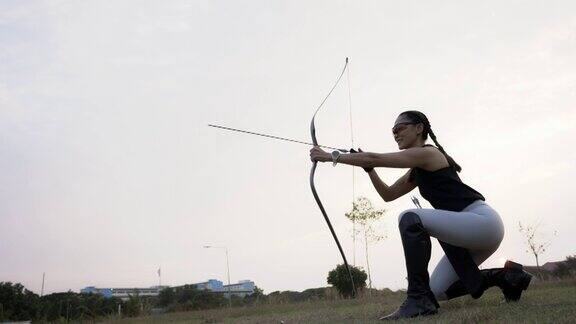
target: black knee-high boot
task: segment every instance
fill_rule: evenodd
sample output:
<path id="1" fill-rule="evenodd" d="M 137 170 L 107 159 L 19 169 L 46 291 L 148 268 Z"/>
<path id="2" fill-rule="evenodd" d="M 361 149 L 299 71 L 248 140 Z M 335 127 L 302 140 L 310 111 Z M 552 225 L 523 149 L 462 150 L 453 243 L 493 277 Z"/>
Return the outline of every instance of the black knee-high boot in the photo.
<path id="1" fill-rule="evenodd" d="M 508 260 L 505 264 L 504 268 L 486 269 L 480 271 L 482 278 L 482 291 L 483 291 L 491 287 L 498 286 L 502 291 L 507 302 L 516 301 L 520 299 L 522 292 L 527 289 L 531 281 L 532 275 L 524 271 L 522 265 Z M 451 299 L 465 295 L 469 293 L 467 288 L 460 279 L 450 286 L 445 292 L 448 299 Z"/>
<path id="2" fill-rule="evenodd" d="M 418 316 L 436 314 L 439 306 L 429 286 L 429 275 L 427 269 L 431 253 L 431 245 L 430 238 L 419 217 L 416 213 L 410 212 L 403 215 L 399 225 L 405 257 L 408 279 L 407 299 L 395 312 L 385 317 L 380 320 L 393 320 Z"/>
<path id="3" fill-rule="evenodd" d="M 470 253 L 467 249 L 449 244 L 439 240 L 439 242 L 447 257 L 465 289 L 474 299 L 481 297 L 485 289 L 484 278 L 475 262 L 474 261 Z"/>

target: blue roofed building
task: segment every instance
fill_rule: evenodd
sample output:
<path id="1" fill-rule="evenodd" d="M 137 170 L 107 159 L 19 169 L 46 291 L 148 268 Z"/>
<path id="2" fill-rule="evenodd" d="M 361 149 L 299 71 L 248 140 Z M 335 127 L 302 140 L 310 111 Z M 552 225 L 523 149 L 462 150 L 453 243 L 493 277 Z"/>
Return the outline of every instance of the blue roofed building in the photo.
<path id="1" fill-rule="evenodd" d="M 253 281 L 249 280 L 242 280 L 237 283 L 225 285 L 221 281 L 214 279 L 207 280 L 209 281 L 199 283 L 191 284 L 200 290 L 206 290 L 215 293 L 221 293 L 224 297 L 228 298 L 231 296 L 244 297 L 253 294 L 255 289 L 255 285 Z M 89 286 L 80 290 L 81 294 L 98 294 L 107 298 L 116 297 L 126 300 L 131 296 L 138 296 L 142 297 L 149 296 L 158 296 L 160 291 L 169 286 L 156 286 L 148 288 L 98 288 L 93 286 Z M 185 286 L 176 286 L 172 289 L 177 289 Z"/>
<path id="2" fill-rule="evenodd" d="M 243 297 L 250 295 L 254 293 L 255 286 L 254 282 L 253 282 L 249 280 L 242 280 L 238 282 L 239 283 L 228 285 L 224 285 L 223 288 L 224 296 L 229 299 L 229 293 L 230 291 L 230 295 L 234 296 Z"/>
<path id="3" fill-rule="evenodd" d="M 198 290 L 220 291 L 221 291 L 223 287 L 223 283 L 221 281 L 214 279 L 207 280 L 209 281 L 193 284 L 191 285 L 195 285 Z"/>
<path id="4" fill-rule="evenodd" d="M 253 281 L 249 280 L 242 280 L 237 283 L 228 285 L 224 285 L 221 281 L 215 279 L 211 279 L 205 282 L 191 284 L 200 290 L 205 290 L 216 293 L 222 293 L 224 297 L 229 298 L 230 295 L 234 296 L 243 297 L 250 295 L 254 293 L 255 285 Z M 184 286 L 174 287 L 176 289 Z"/>
<path id="5" fill-rule="evenodd" d="M 148 288 L 98 288 L 93 286 L 89 286 L 80 290 L 80 293 L 85 294 L 98 294 L 103 296 L 106 298 L 116 297 L 124 300 L 128 300 L 132 296 L 137 296 L 141 297 L 150 296 L 158 296 L 161 289 L 167 288 L 167 286 L 156 286 Z"/>
<path id="6" fill-rule="evenodd" d="M 113 297 L 113 293 L 111 288 L 97 288 L 93 286 L 90 286 L 85 288 L 81 289 L 80 293 L 83 294 L 99 294 L 107 298 Z"/>

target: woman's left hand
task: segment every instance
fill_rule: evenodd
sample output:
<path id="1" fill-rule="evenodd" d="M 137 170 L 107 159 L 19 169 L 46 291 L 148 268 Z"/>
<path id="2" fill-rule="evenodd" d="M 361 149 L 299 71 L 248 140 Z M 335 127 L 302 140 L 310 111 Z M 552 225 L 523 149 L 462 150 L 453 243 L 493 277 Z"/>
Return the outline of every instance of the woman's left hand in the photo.
<path id="1" fill-rule="evenodd" d="M 319 147 L 314 146 L 310 151 L 310 157 L 313 162 L 317 161 L 320 162 L 324 162 L 331 161 L 332 159 L 331 154 L 326 152 Z"/>

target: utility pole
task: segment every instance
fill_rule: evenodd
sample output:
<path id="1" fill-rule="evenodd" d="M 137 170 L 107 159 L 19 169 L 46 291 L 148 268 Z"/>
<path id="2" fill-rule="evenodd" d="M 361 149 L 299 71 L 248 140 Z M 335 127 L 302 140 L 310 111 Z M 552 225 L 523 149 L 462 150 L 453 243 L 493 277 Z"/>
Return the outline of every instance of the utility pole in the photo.
<path id="1" fill-rule="evenodd" d="M 161 267 L 159 267 L 158 271 L 157 271 L 159 279 L 158 291 L 160 292 L 161 288 Z"/>
<path id="2" fill-rule="evenodd" d="M 215 246 L 205 245 L 204 248 L 218 248 L 223 249 L 225 250 L 226 258 L 227 273 L 228 287 L 228 295 L 229 305 L 230 309 L 232 307 L 231 298 L 232 298 L 231 291 L 230 275 L 229 262 L 228 250 L 226 246 Z"/>
<path id="3" fill-rule="evenodd" d="M 45 276 L 45 272 L 43 272 L 42 280 L 41 293 L 40 297 L 44 296 L 43 295 L 44 290 Z"/>
<path id="4" fill-rule="evenodd" d="M 229 303 L 229 307 L 231 307 L 231 297 L 232 299 L 231 291 L 231 287 L 230 276 L 229 263 L 228 250 L 229 249 L 225 248 L 226 255 L 227 273 L 228 285 Z"/>

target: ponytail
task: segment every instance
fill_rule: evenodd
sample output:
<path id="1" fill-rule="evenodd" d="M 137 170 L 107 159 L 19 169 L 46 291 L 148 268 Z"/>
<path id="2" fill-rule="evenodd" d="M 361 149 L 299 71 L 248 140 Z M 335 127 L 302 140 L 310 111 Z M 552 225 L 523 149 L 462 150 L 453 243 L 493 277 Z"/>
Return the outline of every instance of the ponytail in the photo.
<path id="1" fill-rule="evenodd" d="M 456 170 L 457 172 L 461 172 L 462 168 L 453 158 L 448 155 L 444 149 L 439 143 L 436 136 L 432 130 L 430 123 L 427 118 L 424 114 L 418 111 L 412 110 L 414 111 L 405 111 L 399 115 L 404 115 L 409 117 L 413 123 L 422 123 L 424 127 L 423 138 L 425 141 L 429 135 L 437 147 L 444 155 L 447 159 L 450 166 Z"/>
<path id="2" fill-rule="evenodd" d="M 448 161 L 450 166 L 452 166 L 457 172 L 461 172 L 462 169 L 460 165 L 451 157 L 447 154 L 443 147 L 439 144 L 435 135 L 430 127 L 429 127 L 428 131 L 430 135 L 431 138 L 441 152 L 444 154 Z"/>

